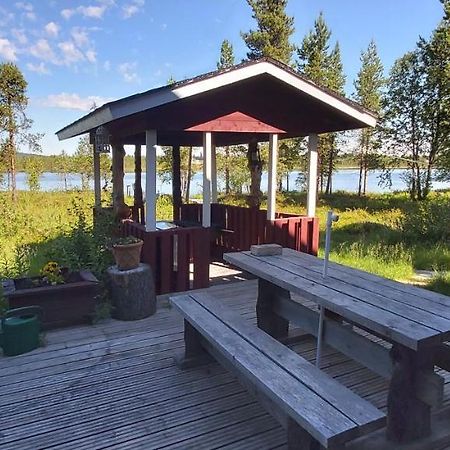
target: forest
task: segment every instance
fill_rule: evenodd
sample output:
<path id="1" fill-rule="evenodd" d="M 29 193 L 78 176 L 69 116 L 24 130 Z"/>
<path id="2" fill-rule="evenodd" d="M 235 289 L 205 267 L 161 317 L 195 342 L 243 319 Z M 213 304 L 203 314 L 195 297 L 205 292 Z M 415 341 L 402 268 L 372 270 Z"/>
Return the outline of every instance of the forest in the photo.
<path id="1" fill-rule="evenodd" d="M 348 97 L 379 116 L 377 128 L 351 132 L 323 134 L 319 140 L 319 214 L 322 225 L 326 209 L 333 208 L 342 214 L 332 251 L 332 259 L 393 278 L 416 282 L 416 270 L 429 270 L 435 275 L 424 283 L 448 294 L 450 262 L 449 236 L 450 192 L 433 192 L 433 181 L 450 181 L 450 1 L 442 0 L 442 19 L 428 38 L 417 36 L 417 44 L 388 68 L 383 66 L 374 40 L 359 55 L 360 67 Z M 15 63 L 1 63 L 0 68 L 0 173 L 2 188 L 0 195 L 0 271 L 4 277 L 35 270 L 51 256 L 69 265 L 76 265 L 76 258 L 60 246 L 79 233 L 93 233 L 90 211 L 93 196 L 89 189 L 93 174 L 92 148 L 87 137 L 81 137 L 74 154 L 48 155 L 50 148 L 42 154 L 41 135 L 32 131 L 32 119 L 27 114 L 27 82 Z M 340 45 L 321 13 L 298 44 L 291 43 L 296 21 L 286 13 L 287 0 L 246 0 L 253 12 L 255 28 L 239 33 L 248 48 L 246 59 L 271 56 L 323 87 L 344 96 L 347 77 L 342 61 Z M 264 207 L 265 199 L 261 189 L 261 178 L 267 159 L 267 144 L 256 144 L 218 148 L 218 171 L 225 183 L 221 199 L 239 204 L 252 201 Z M 279 184 L 293 170 L 304 172 L 306 161 L 306 145 L 300 138 L 280 141 L 278 174 Z M 391 170 L 400 167 L 406 169 L 407 192 L 372 196 L 367 189 L 368 174 L 377 168 L 383 172 L 380 182 L 388 182 Z M 65 182 L 65 192 L 41 193 L 40 176 L 45 172 L 55 172 L 65 181 L 72 172 L 80 175 L 82 182 L 81 191 L 71 190 Z M 359 175 L 357 195 L 334 192 L 333 173 L 340 167 L 357 167 Z M 192 148 L 181 148 L 182 197 L 189 200 L 188 181 L 202 167 Z M 279 192 L 279 210 L 299 212 L 299 205 L 304 205 L 301 179 L 286 192 Z M 239 62 L 229 40 L 223 40 L 217 55 L 217 70 L 224 70 Z M 107 153 L 100 158 L 104 201 L 108 202 L 111 185 L 111 160 Z M 158 158 L 158 173 L 168 182 L 171 178 L 171 149 L 163 147 Z M 93 238 L 84 243 L 91 246 L 83 263 L 101 270 L 95 256 L 99 246 Z M 161 195 L 158 205 L 159 218 L 170 219 L 170 199 Z M 18 192 L 16 181 L 17 172 L 26 172 L 29 192 Z M 125 171 L 133 171 L 133 157 L 125 156 Z M 78 255 L 76 246 L 71 245 L 72 250 Z"/>

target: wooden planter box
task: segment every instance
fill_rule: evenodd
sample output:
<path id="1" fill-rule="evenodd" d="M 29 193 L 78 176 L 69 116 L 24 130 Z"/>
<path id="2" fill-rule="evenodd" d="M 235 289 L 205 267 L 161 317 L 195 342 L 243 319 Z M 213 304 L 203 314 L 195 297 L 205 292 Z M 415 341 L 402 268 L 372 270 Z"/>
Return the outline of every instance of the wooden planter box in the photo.
<path id="1" fill-rule="evenodd" d="M 99 293 L 100 288 L 100 284 L 96 277 L 89 271 L 71 272 L 68 281 L 63 284 L 34 287 L 25 287 L 34 279 L 38 279 L 41 277 L 29 278 L 13 279 L 3 282 L 4 293 L 8 300 L 10 309 L 36 305 L 41 307 L 43 312 L 42 317 L 42 330 L 50 329 L 75 325 L 92 322 L 95 312 L 96 297 Z"/>

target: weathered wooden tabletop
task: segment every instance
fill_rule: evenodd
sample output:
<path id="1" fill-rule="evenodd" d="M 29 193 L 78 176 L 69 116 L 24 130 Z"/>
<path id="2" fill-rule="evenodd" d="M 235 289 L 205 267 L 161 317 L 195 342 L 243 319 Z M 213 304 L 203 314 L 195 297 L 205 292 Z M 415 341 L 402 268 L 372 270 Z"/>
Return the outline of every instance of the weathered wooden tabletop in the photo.
<path id="1" fill-rule="evenodd" d="M 248 252 L 228 253 L 223 256 L 226 261 L 282 288 L 298 294 L 307 299 L 314 301 L 350 321 L 383 337 L 387 340 L 403 345 L 417 351 L 428 346 L 438 345 L 450 338 L 450 297 L 383 278 L 366 272 L 330 262 L 326 278 L 322 276 L 323 260 L 308 254 L 284 248 L 281 256 L 255 256 Z"/>

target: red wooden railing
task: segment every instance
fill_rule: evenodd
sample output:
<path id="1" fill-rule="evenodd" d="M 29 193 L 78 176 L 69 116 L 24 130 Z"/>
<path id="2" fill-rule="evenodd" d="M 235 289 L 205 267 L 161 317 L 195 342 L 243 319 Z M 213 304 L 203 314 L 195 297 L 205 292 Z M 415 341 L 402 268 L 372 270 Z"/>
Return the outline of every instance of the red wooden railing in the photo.
<path id="1" fill-rule="evenodd" d="M 124 236 L 131 235 L 138 237 L 144 241 L 141 257 L 142 262 L 149 264 L 153 271 L 156 293 L 161 294 L 203 288 L 209 286 L 210 240 L 209 229 L 200 227 L 182 228 L 147 232 L 142 224 L 130 221 L 124 221 L 121 226 L 121 231 Z"/>
<path id="2" fill-rule="evenodd" d="M 317 255 L 319 236 L 318 219 L 286 213 L 277 213 L 275 220 L 271 221 L 266 219 L 267 212 L 263 210 L 223 204 L 212 204 L 211 209 L 211 218 L 213 237 L 215 246 L 223 252 L 248 250 L 252 244 L 277 243 L 285 247 L 289 247 L 299 251 Z M 181 221 L 191 223 L 201 223 L 202 215 L 202 205 L 196 204 L 189 204 L 181 206 Z"/>

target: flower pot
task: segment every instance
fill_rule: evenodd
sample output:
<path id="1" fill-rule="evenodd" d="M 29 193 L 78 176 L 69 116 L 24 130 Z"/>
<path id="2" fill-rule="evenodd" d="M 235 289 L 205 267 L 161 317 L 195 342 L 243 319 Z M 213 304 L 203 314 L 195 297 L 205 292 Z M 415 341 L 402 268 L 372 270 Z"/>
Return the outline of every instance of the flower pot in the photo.
<path id="1" fill-rule="evenodd" d="M 138 243 L 126 244 L 123 245 L 117 244 L 112 247 L 112 251 L 118 268 L 122 271 L 134 269 L 139 266 L 141 252 L 143 243 L 141 239 Z"/>

